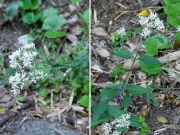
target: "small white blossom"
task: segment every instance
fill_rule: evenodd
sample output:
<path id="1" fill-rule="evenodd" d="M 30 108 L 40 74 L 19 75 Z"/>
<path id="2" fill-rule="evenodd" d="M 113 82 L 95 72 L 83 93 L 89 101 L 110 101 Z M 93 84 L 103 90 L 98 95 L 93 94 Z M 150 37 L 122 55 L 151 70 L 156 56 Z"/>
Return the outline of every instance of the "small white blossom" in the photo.
<path id="1" fill-rule="evenodd" d="M 142 26 L 146 26 L 149 22 L 149 17 L 147 17 L 139 16 L 140 19 L 139 22 L 141 25 Z"/>
<path id="2" fill-rule="evenodd" d="M 157 18 L 157 14 L 152 12 L 149 14 L 149 19 L 151 20 L 155 20 Z"/>
<path id="3" fill-rule="evenodd" d="M 114 130 L 112 135 L 121 135 L 121 132 L 115 131 Z"/>
<path id="4" fill-rule="evenodd" d="M 105 123 L 103 129 L 107 132 L 111 132 L 111 130 L 112 128 L 110 123 Z"/>
<path id="5" fill-rule="evenodd" d="M 29 72 L 30 77 L 32 82 L 37 83 L 35 82 L 42 79 L 46 76 L 48 75 L 43 72 L 44 71 L 38 70 L 34 70 L 31 72 Z"/>
<path id="6" fill-rule="evenodd" d="M 163 31 L 163 30 L 165 27 L 162 21 L 163 20 L 161 20 L 158 18 L 157 17 L 154 21 L 154 24 L 157 30 L 162 31 Z"/>
<path id="7" fill-rule="evenodd" d="M 143 28 L 142 33 L 141 31 L 140 35 L 145 38 L 149 36 L 151 33 L 151 31 L 147 28 Z"/>
<path id="8" fill-rule="evenodd" d="M 180 32 L 180 26 L 177 27 L 177 32 Z"/>
<path id="9" fill-rule="evenodd" d="M 120 27 L 118 31 L 117 29 L 117 32 L 121 37 L 127 34 L 126 33 L 126 32 L 124 28 L 122 27 L 121 29 Z"/>
<path id="10" fill-rule="evenodd" d="M 9 79 L 9 83 L 10 83 L 12 88 L 11 92 L 16 95 L 19 94 L 20 90 L 22 90 L 27 83 L 28 83 L 29 77 L 28 77 L 26 72 L 22 70 L 21 72 L 16 72 L 14 76 L 10 76 Z"/>
<path id="11" fill-rule="evenodd" d="M 18 38 L 18 44 L 19 44 L 23 45 L 28 43 L 28 35 L 24 35 Z"/>

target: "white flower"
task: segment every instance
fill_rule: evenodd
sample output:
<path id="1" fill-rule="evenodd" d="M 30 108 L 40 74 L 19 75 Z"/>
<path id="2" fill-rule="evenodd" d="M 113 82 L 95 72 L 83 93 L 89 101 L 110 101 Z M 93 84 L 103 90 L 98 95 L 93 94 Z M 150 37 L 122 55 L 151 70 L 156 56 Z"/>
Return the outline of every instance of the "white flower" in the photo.
<path id="1" fill-rule="evenodd" d="M 121 135 L 121 132 L 115 131 L 114 130 L 112 135 Z"/>
<path id="2" fill-rule="evenodd" d="M 154 24 L 157 30 L 163 31 L 163 30 L 165 27 L 162 21 L 163 20 L 161 20 L 158 18 L 157 18 L 154 20 Z"/>
<path id="3" fill-rule="evenodd" d="M 19 44 L 23 45 L 28 43 L 28 35 L 24 35 L 18 38 L 18 44 Z"/>
<path id="4" fill-rule="evenodd" d="M 141 31 L 140 35 L 145 38 L 149 36 L 151 33 L 151 31 L 147 28 L 143 28 L 142 33 Z"/>
<path id="5" fill-rule="evenodd" d="M 149 14 L 149 20 L 155 20 L 157 18 L 157 14 L 152 12 Z"/>
<path id="6" fill-rule="evenodd" d="M 9 79 L 9 83 L 10 83 L 12 88 L 11 92 L 16 95 L 17 94 L 19 94 L 20 90 L 22 90 L 27 83 L 28 83 L 29 77 L 28 77 L 26 72 L 22 70 L 23 71 L 17 72 L 16 72 L 14 76 L 10 76 Z"/>
<path id="7" fill-rule="evenodd" d="M 120 128 L 125 127 L 129 128 L 130 122 L 129 120 L 130 116 L 129 114 L 125 114 L 121 115 L 118 119 L 116 119 L 112 122 L 110 123 L 113 124 L 116 128 Z"/>
<path id="8" fill-rule="evenodd" d="M 37 83 L 35 82 L 42 79 L 46 76 L 48 75 L 43 72 L 44 71 L 38 70 L 34 70 L 31 72 L 29 72 L 30 77 L 32 82 Z"/>
<path id="9" fill-rule="evenodd" d="M 147 17 L 139 16 L 140 19 L 139 22 L 141 25 L 142 26 L 146 26 L 149 22 L 149 17 Z"/>
<path id="10" fill-rule="evenodd" d="M 103 129 L 107 132 L 111 132 L 111 130 L 112 128 L 110 123 L 105 123 Z"/>
<path id="11" fill-rule="evenodd" d="M 177 32 L 180 32 L 180 26 L 177 27 Z"/>
<path id="12" fill-rule="evenodd" d="M 117 32 L 121 37 L 125 35 L 126 35 L 125 29 L 122 27 L 121 29 L 120 27 L 118 31 L 117 29 Z"/>

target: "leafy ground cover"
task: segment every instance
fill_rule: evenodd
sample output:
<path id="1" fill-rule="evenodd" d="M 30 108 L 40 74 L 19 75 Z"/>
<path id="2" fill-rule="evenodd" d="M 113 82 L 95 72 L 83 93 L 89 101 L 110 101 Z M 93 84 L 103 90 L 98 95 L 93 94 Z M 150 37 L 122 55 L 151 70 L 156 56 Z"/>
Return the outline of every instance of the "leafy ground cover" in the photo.
<path id="1" fill-rule="evenodd" d="M 180 1 L 167 0 L 161 1 L 123 1 L 98 1 L 94 0 L 92 3 L 92 12 L 93 14 L 91 19 L 92 25 L 91 31 L 92 35 L 91 44 L 92 53 L 91 60 L 92 87 L 91 91 L 92 95 L 91 102 L 92 117 L 91 122 L 92 130 L 92 134 L 111 134 L 115 135 L 124 134 L 139 134 L 143 135 L 148 134 L 170 135 L 171 134 L 175 135 L 180 133 L 179 124 L 180 126 L 179 114 L 180 104 L 179 97 L 180 93 L 179 80 L 179 54 L 179 20 L 178 15 L 179 9 L 177 8 Z"/>
<path id="2" fill-rule="evenodd" d="M 10 133 L 17 133 L 21 125 L 28 119 L 45 119 L 51 122 L 58 122 L 72 129 L 82 133 L 89 134 L 89 88 L 89 61 L 88 55 L 89 23 L 89 10 L 88 1 L 84 0 L 73 0 L 69 1 L 65 0 L 59 1 L 49 1 L 33 0 L 28 1 L 24 0 L 10 1 L 6 1 L 2 0 L 0 4 L 1 15 L 0 28 L 0 45 L 0 63 L 1 67 L 0 78 L 0 117 L 0 129 L 1 134 Z M 9 57 L 8 56 L 10 55 L 21 47 L 18 42 L 18 38 L 24 35 L 28 35 L 28 43 L 34 42 L 35 46 L 35 52 L 39 54 L 34 58 L 33 69 L 40 69 L 44 72 L 47 73 L 45 77 L 35 83 L 26 83 L 26 86 L 21 90 L 17 96 L 13 95 L 11 90 L 12 90 L 9 80 L 10 76 L 14 76 L 16 72 L 20 72 L 18 68 L 12 68 Z M 23 70 L 30 73 L 30 69 L 27 68 Z"/>

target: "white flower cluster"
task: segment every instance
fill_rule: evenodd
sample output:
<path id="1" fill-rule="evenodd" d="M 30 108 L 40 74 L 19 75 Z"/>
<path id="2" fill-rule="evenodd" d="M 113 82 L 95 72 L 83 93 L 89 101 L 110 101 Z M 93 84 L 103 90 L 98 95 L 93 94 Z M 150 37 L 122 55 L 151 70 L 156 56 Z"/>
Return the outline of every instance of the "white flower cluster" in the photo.
<path id="1" fill-rule="evenodd" d="M 118 29 L 117 32 L 121 37 L 127 34 L 126 33 L 126 32 L 124 27 L 120 28 L 119 27 L 119 31 Z"/>
<path id="2" fill-rule="evenodd" d="M 180 32 L 180 26 L 177 27 L 177 32 Z"/>
<path id="3" fill-rule="evenodd" d="M 122 114 L 119 118 L 114 120 L 113 122 L 109 123 L 105 123 L 103 129 L 107 132 L 112 132 L 112 128 L 113 128 L 117 129 L 113 131 L 113 135 L 121 135 L 121 128 L 125 127 L 128 128 L 129 128 L 130 122 L 129 120 L 130 116 L 129 114 Z"/>
<path id="4" fill-rule="evenodd" d="M 38 53 L 35 50 L 35 44 L 33 43 L 28 43 L 27 35 L 18 38 L 18 43 L 24 46 L 21 47 L 10 55 L 9 54 L 10 63 L 10 67 L 18 69 L 14 76 L 10 76 L 9 79 L 9 83 L 11 84 L 12 88 L 11 92 L 15 95 L 19 94 L 20 90 L 23 90 L 24 86 L 32 82 L 36 83 L 36 81 L 41 79 L 48 75 L 43 72 L 44 71 L 34 70 L 31 72 L 33 65 L 34 58 L 36 57 Z"/>
<path id="5" fill-rule="evenodd" d="M 139 16 L 140 19 L 139 22 L 143 28 L 142 33 L 141 31 L 140 35 L 145 38 L 149 36 L 151 33 L 153 28 L 154 29 L 160 31 L 162 31 L 163 32 L 165 28 L 165 27 L 162 20 L 159 19 L 156 13 L 151 12 L 148 17 Z"/>

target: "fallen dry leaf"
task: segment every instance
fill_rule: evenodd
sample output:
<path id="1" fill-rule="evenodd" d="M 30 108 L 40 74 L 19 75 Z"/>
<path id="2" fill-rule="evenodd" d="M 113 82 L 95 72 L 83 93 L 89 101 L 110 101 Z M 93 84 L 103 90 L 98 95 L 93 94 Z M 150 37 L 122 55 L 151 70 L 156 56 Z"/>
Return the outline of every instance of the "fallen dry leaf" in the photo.
<path id="1" fill-rule="evenodd" d="M 99 49 L 97 48 L 95 49 L 98 54 L 102 57 L 106 57 L 110 56 L 110 54 L 108 50 L 104 49 Z"/>
<path id="2" fill-rule="evenodd" d="M 39 114 L 43 115 L 44 113 L 42 110 L 38 109 L 36 109 L 35 112 Z"/>
<path id="3" fill-rule="evenodd" d="M 77 36 L 74 34 L 69 34 L 71 33 L 67 34 L 67 37 L 69 40 L 70 41 L 73 43 L 73 42 L 77 42 L 78 40 Z"/>
<path id="4" fill-rule="evenodd" d="M 148 9 L 143 10 L 137 15 L 140 16 L 145 16 L 145 17 L 149 15 L 150 12 L 152 12 L 152 9 L 148 8 Z"/>
<path id="5" fill-rule="evenodd" d="M 165 124 L 168 123 L 167 117 L 166 119 L 164 116 L 156 116 L 156 120 L 161 123 Z"/>
<path id="6" fill-rule="evenodd" d="M 92 29 L 91 32 L 93 34 L 100 36 L 107 36 L 108 34 L 103 28 L 99 27 L 96 27 Z"/>

